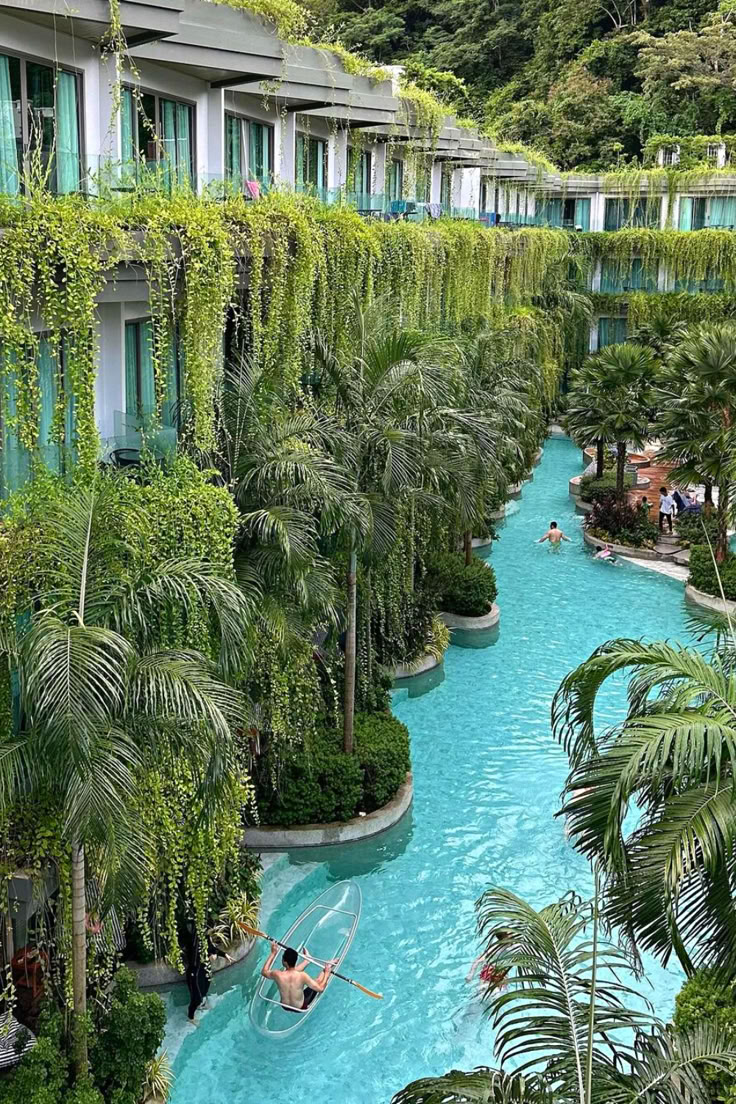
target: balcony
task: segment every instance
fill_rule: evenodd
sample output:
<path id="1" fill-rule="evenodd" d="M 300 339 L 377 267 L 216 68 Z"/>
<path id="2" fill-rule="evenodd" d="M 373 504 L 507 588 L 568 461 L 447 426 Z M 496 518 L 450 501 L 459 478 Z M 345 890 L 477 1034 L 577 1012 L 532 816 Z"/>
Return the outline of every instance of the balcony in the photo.
<path id="1" fill-rule="evenodd" d="M 162 419 L 153 411 L 142 411 L 136 415 L 121 411 L 113 411 L 114 435 L 103 442 L 104 448 L 103 459 L 114 466 L 125 468 L 139 465 L 142 452 L 147 452 L 159 460 L 171 460 L 175 456 L 178 434 L 173 424 L 162 424 Z M 163 422 L 173 422 L 173 411 L 164 411 Z"/>

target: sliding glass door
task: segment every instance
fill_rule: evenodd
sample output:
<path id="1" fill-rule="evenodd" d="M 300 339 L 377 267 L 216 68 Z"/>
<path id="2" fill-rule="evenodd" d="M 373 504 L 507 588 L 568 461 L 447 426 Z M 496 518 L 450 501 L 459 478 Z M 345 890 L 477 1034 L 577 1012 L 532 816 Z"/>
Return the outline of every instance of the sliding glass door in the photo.
<path id="1" fill-rule="evenodd" d="M 80 78 L 76 73 L 47 64 L 0 53 L 0 192 L 13 195 L 21 190 L 23 173 L 25 169 L 42 178 L 52 191 L 63 194 L 79 190 L 81 181 L 79 106 L 80 98 Z"/>
<path id="2" fill-rule="evenodd" d="M 165 187 L 192 188 L 194 176 L 194 114 L 192 105 L 185 102 L 161 97 L 156 94 L 125 87 L 122 91 L 120 113 L 121 159 L 124 175 L 135 181 L 141 168 L 149 167 L 160 171 Z"/>

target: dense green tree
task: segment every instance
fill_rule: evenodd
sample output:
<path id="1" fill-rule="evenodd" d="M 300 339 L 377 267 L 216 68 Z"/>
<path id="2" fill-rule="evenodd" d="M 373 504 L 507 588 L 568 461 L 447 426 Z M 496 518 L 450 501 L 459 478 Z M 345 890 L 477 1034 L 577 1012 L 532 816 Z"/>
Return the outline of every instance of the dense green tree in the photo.
<path id="1" fill-rule="evenodd" d="M 190 759 L 211 802 L 226 783 L 231 726 L 242 716 L 242 702 L 207 657 L 190 649 L 161 650 L 158 626 L 174 609 L 209 620 L 219 628 L 222 668 L 234 671 L 246 646 L 245 631 L 254 614 L 254 605 L 237 586 L 208 564 L 183 559 L 168 561 L 156 569 L 135 570 L 133 557 L 120 538 L 114 487 L 104 482 L 98 490 L 76 491 L 46 506 L 45 575 L 39 580 L 32 611 L 0 637 L 0 647 L 18 676 L 20 721 L 16 731 L 4 734 L 0 743 L 0 812 L 6 812 L 18 801 L 42 797 L 59 808 L 71 860 L 74 1065 L 79 1077 L 87 1072 L 87 1046 L 84 1025 L 87 995 L 85 876 L 90 858 L 108 896 L 134 903 L 146 851 L 132 803 L 140 771 L 165 748 Z"/>
<path id="2" fill-rule="evenodd" d="M 718 487 L 716 557 L 718 562 L 725 561 L 728 550 L 728 528 L 733 512 L 736 477 L 736 427 L 733 413 L 736 408 L 736 324 L 725 323 L 701 329 L 679 344 L 668 359 L 659 397 L 660 408 L 659 433 L 663 441 L 662 457 L 674 463 L 673 479 L 697 483 L 704 482 Z"/>

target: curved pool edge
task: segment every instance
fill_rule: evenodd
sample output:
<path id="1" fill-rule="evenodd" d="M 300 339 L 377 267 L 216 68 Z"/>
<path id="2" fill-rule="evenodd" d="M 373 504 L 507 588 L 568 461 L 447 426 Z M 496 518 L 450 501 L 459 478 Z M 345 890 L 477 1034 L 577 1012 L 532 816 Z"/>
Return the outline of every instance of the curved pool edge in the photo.
<path id="1" fill-rule="evenodd" d="M 688 583 L 685 588 L 685 597 L 702 608 L 706 608 L 721 613 L 732 615 L 736 615 L 736 602 L 706 593 L 701 591 Z"/>
<path id="2" fill-rule="evenodd" d="M 409 680 L 415 677 L 428 672 L 440 666 L 443 662 L 444 657 L 439 659 L 433 655 L 426 655 L 418 665 L 398 665 L 393 672 L 393 677 L 394 681 L 404 684 Z"/>
<path id="3" fill-rule="evenodd" d="M 276 826 L 262 826 L 246 828 L 242 842 L 253 851 L 284 851 L 293 849 L 359 842 L 380 834 L 399 822 L 410 808 L 413 798 L 413 778 L 410 771 L 393 798 L 385 805 L 371 813 L 342 822 L 333 822 L 326 824 L 310 824 L 287 828 Z"/>
<path id="4" fill-rule="evenodd" d="M 442 611 L 438 614 L 446 627 L 451 630 L 476 631 L 483 631 L 493 627 L 498 624 L 500 617 L 500 607 L 494 602 L 491 609 L 487 614 L 477 617 L 463 616 Z"/>

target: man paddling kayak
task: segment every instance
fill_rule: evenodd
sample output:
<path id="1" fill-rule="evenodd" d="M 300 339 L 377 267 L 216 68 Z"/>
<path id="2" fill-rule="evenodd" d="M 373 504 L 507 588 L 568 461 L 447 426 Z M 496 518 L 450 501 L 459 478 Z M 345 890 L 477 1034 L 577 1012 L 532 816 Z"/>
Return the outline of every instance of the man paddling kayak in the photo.
<path id="1" fill-rule="evenodd" d="M 272 968 L 279 949 L 278 943 L 272 942 L 270 955 L 261 971 L 263 977 L 274 981 L 280 993 L 282 1007 L 286 1010 L 295 1012 L 306 1011 L 318 993 L 323 992 L 327 985 L 335 960 L 328 962 L 315 980 L 304 970 L 309 963 L 309 958 L 299 962 L 297 952 L 290 947 L 283 951 L 282 961 L 284 969 L 280 970 Z M 306 947 L 302 950 L 307 953 Z"/>

